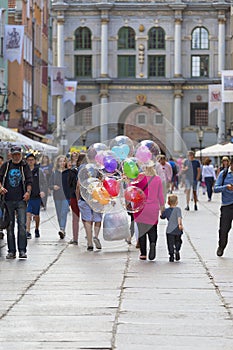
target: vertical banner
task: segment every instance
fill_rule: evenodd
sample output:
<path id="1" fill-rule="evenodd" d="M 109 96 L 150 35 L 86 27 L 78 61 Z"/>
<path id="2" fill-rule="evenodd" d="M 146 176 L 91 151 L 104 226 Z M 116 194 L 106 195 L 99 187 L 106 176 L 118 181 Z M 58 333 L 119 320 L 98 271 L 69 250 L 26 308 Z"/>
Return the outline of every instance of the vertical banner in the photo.
<path id="1" fill-rule="evenodd" d="M 52 67 L 51 70 L 51 95 L 56 96 L 63 96 L 64 92 L 64 72 L 65 68 L 63 67 Z"/>
<path id="2" fill-rule="evenodd" d="M 5 25 L 4 46 L 4 58 L 10 60 L 8 61 L 12 62 L 16 59 L 20 65 L 22 55 L 22 51 L 24 34 L 24 26 L 22 25 Z"/>
<path id="3" fill-rule="evenodd" d="M 64 93 L 63 100 L 64 104 L 65 102 L 70 100 L 74 106 L 76 103 L 76 95 L 77 81 L 65 81 L 64 88 Z"/>
<path id="4" fill-rule="evenodd" d="M 219 110 L 221 109 L 222 101 L 222 85 L 220 84 L 215 84 L 213 85 L 209 85 L 209 101 L 208 105 L 209 107 L 209 113 L 213 112 L 215 109 Z"/>
<path id="5" fill-rule="evenodd" d="M 233 102 L 233 70 L 228 70 L 226 71 L 222 71 L 222 102 Z"/>

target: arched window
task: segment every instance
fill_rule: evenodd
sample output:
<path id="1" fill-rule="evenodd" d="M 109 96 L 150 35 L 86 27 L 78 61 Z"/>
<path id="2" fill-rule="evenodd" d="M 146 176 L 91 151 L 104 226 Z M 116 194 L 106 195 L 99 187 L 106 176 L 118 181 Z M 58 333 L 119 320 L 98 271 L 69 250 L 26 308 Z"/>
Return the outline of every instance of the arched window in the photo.
<path id="1" fill-rule="evenodd" d="M 160 27 L 154 27 L 150 29 L 148 33 L 148 49 L 165 49 L 165 31 Z"/>
<path id="2" fill-rule="evenodd" d="M 91 36 L 91 32 L 89 28 L 85 27 L 80 27 L 75 30 L 75 37 L 74 48 L 77 49 L 91 49 L 92 47 Z"/>
<path id="3" fill-rule="evenodd" d="M 206 28 L 202 27 L 196 27 L 192 32 L 192 37 L 191 48 L 196 50 L 205 49 L 209 49 L 209 34 Z"/>
<path id="4" fill-rule="evenodd" d="M 121 27 L 118 33 L 118 49 L 135 49 L 135 34 L 134 30 L 130 27 Z"/>

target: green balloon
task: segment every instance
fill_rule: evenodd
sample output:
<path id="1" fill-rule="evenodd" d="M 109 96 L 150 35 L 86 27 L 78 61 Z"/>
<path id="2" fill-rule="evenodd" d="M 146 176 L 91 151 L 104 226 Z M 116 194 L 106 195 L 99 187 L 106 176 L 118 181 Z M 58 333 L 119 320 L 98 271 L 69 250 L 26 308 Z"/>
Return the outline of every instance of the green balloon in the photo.
<path id="1" fill-rule="evenodd" d="M 130 160 L 129 161 L 125 161 L 123 167 L 124 172 L 127 177 L 131 179 L 137 178 L 139 174 L 139 170 L 137 165 L 134 161 Z"/>

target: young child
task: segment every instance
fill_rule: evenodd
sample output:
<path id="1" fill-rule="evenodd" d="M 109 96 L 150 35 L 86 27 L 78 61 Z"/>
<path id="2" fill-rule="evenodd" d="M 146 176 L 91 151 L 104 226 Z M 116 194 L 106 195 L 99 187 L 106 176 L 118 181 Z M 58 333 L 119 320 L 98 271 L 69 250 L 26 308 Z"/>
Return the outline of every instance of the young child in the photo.
<path id="1" fill-rule="evenodd" d="M 177 195 L 172 194 L 168 196 L 168 202 L 169 208 L 166 208 L 163 212 L 160 217 L 162 219 L 166 219 L 168 220 L 168 224 L 166 229 L 167 243 L 168 250 L 169 254 L 169 260 L 170 262 L 174 262 L 174 253 L 175 255 L 175 260 L 178 261 L 180 260 L 180 251 L 182 243 L 181 235 L 183 234 L 182 215 L 180 207 L 177 207 L 178 202 L 178 198 Z"/>

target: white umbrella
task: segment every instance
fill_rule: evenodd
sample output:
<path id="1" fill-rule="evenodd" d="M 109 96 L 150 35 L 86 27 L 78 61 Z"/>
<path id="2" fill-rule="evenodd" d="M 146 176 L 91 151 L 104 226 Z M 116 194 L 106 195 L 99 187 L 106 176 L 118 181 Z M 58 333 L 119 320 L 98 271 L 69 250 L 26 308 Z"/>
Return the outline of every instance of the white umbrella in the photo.
<path id="1" fill-rule="evenodd" d="M 203 156 L 205 157 L 210 156 L 218 156 L 222 155 L 222 151 L 223 145 L 219 144 L 216 144 L 205 148 L 200 151 L 200 150 L 195 152 L 195 156 L 198 157 Z"/>
<path id="2" fill-rule="evenodd" d="M 9 142 L 13 144 L 21 145 L 24 149 L 28 149 L 37 150 L 41 152 L 50 153 L 58 153 L 58 148 L 51 145 L 50 145 L 33 140 L 19 133 L 7 128 L 0 126 L 0 141 L 5 141 Z"/>
<path id="3" fill-rule="evenodd" d="M 231 156 L 232 155 L 233 157 L 233 143 L 228 143 L 222 146 L 222 151 L 221 156 L 227 155 Z"/>

